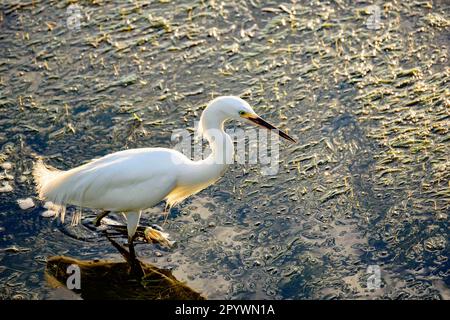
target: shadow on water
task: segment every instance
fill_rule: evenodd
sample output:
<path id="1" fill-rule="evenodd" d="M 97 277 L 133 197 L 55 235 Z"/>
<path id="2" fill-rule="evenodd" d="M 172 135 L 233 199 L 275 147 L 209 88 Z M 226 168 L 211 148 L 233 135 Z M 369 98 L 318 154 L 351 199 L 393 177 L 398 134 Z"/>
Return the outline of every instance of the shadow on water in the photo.
<path id="1" fill-rule="evenodd" d="M 194 131 L 194 124 L 208 100 L 219 95 L 239 95 L 251 104 L 257 112 L 299 140 L 297 145 L 281 145 L 278 175 L 266 176 L 260 172 L 261 164 L 232 165 L 220 181 L 174 208 L 166 219 L 163 204 L 145 211 L 140 226 L 162 225 L 179 245 L 171 251 L 154 244 L 138 245 L 137 252 L 146 262 L 172 272 L 175 277 L 210 299 L 371 299 L 450 299 L 450 269 L 448 231 L 450 163 L 448 36 L 450 21 L 448 1 L 296 1 L 208 1 L 188 0 L 151 2 L 135 1 L 77 1 L 82 17 L 79 30 L 67 26 L 69 2 L 31 1 L 0 1 L 0 235 L 0 299 L 49 299 L 44 272 L 48 257 L 64 255 L 85 261 L 117 260 L 121 258 L 99 230 L 85 222 L 95 214 L 85 210 L 83 224 L 74 227 L 61 224 L 47 215 L 39 202 L 25 211 L 17 206 L 17 199 L 36 198 L 31 172 L 36 155 L 44 158 L 47 163 L 64 170 L 115 151 L 137 147 L 174 147 L 171 134 L 182 127 Z M 381 269 L 380 288 L 368 289 L 368 267 L 374 265 Z M 380 25 L 371 29 L 369 5 L 379 6 Z M 125 265 L 111 267 L 114 275 Z"/>
<path id="2" fill-rule="evenodd" d="M 175 278 L 169 270 L 161 269 L 147 263 L 140 262 L 144 273 L 142 278 L 136 277 L 131 271 L 130 265 L 126 262 L 119 262 L 88 260 L 80 260 L 63 256 L 56 256 L 48 258 L 45 272 L 48 283 L 53 287 L 65 287 L 69 278 L 72 274 L 67 272 L 68 268 L 72 265 L 78 265 L 81 277 L 80 282 L 80 289 L 73 289 L 73 291 L 83 299 L 88 300 L 117 299 L 152 300 L 156 299 L 177 300 L 204 300 L 202 296 Z"/>
<path id="3" fill-rule="evenodd" d="M 86 300 L 118 299 L 151 300 L 161 299 L 168 300 L 199 300 L 205 298 L 175 278 L 170 270 L 158 268 L 151 264 L 143 262 L 114 240 L 121 233 L 127 234 L 125 226 L 113 225 L 115 236 L 105 231 L 106 238 L 119 252 L 126 261 L 118 262 L 97 259 L 91 260 L 81 260 L 64 256 L 55 256 L 47 258 L 45 277 L 50 286 L 63 289 L 67 294 L 66 287 L 70 289 L 72 298 L 79 297 Z M 174 243 L 167 239 L 168 235 L 156 229 L 140 227 L 136 235 L 138 239 L 147 238 L 149 242 L 158 243 L 163 246 L 171 247 Z M 104 217 L 97 222 L 101 223 Z"/>

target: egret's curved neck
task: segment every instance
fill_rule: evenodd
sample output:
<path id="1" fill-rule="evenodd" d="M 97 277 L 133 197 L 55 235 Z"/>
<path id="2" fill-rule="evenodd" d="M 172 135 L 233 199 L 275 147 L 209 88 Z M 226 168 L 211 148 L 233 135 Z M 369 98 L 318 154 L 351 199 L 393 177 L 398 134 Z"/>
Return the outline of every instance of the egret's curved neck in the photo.
<path id="1" fill-rule="evenodd" d="M 230 136 L 224 132 L 224 123 L 227 119 L 227 116 L 213 105 L 206 108 L 203 112 L 200 121 L 199 132 L 209 143 L 211 153 L 207 158 L 202 160 L 189 162 L 189 167 L 182 171 L 178 179 L 178 184 L 183 187 L 187 188 L 185 194 L 192 194 L 206 187 L 219 179 L 226 169 L 228 165 L 232 163 L 234 155 L 234 147 L 233 142 Z"/>
<path id="2" fill-rule="evenodd" d="M 233 162 L 234 152 L 234 146 L 231 138 L 224 130 L 224 122 L 228 119 L 219 112 L 215 112 L 213 108 L 207 108 L 203 113 L 200 120 L 201 132 L 208 142 L 211 149 L 211 154 L 202 162 L 212 165 L 225 167 Z"/>

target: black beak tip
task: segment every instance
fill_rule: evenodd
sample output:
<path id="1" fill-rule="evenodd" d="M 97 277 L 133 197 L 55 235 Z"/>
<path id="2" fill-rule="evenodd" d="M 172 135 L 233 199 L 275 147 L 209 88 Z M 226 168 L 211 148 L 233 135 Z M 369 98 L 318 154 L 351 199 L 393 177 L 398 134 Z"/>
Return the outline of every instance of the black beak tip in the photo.
<path id="1" fill-rule="evenodd" d="M 259 117 L 248 118 L 250 121 L 269 130 L 277 130 L 279 135 L 285 139 L 288 140 L 293 143 L 297 143 L 295 142 L 297 141 L 284 132 L 278 129 L 263 119 Z"/>
<path id="2" fill-rule="evenodd" d="M 286 133 L 286 136 L 284 138 L 292 143 L 297 143 L 297 141 L 293 138 L 290 136 L 289 137 Z"/>
<path id="3" fill-rule="evenodd" d="M 296 143 L 296 140 L 290 136 L 286 133 L 280 130 L 278 130 L 279 135 L 283 138 L 291 142 L 292 143 Z"/>

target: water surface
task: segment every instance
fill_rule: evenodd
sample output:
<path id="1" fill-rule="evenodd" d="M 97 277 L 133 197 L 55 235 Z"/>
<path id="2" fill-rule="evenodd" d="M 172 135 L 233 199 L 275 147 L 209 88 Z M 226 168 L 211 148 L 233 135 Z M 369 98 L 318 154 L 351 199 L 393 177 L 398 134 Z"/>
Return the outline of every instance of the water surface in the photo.
<path id="1" fill-rule="evenodd" d="M 232 165 L 220 182 L 192 197 L 173 210 L 164 227 L 179 245 L 170 251 L 150 244 L 137 245 L 138 254 L 147 262 L 172 271 L 174 276 L 210 299 L 324 299 L 369 298 L 428 299 L 449 298 L 448 226 L 449 200 L 449 44 L 450 8 L 445 1 L 388 2 L 378 7 L 381 19 L 370 25 L 372 0 L 357 4 L 344 0 L 328 2 L 236 1 L 79 1 L 80 25 L 73 24 L 74 12 L 66 1 L 3 1 L 0 8 L 0 164 L 3 168 L 0 180 L 0 297 L 11 299 L 43 299 L 56 297 L 43 276 L 47 257 L 64 255 L 79 259 L 122 259 L 101 233 L 81 225 L 74 227 L 41 216 L 42 206 L 22 211 L 15 200 L 35 196 L 30 170 L 37 155 L 55 167 L 66 169 L 111 152 L 136 147 L 158 146 L 173 147 L 172 132 L 178 128 L 193 127 L 206 103 L 215 96 L 232 94 L 242 96 L 263 116 L 297 138 L 297 145 L 281 144 L 279 175 L 265 176 L 258 165 Z M 369 265 L 380 266 L 382 287 L 372 291 L 367 286 Z M 153 208 L 141 221 L 142 225 L 163 224 L 163 204 Z M 87 211 L 84 217 L 91 218 L 95 213 Z"/>

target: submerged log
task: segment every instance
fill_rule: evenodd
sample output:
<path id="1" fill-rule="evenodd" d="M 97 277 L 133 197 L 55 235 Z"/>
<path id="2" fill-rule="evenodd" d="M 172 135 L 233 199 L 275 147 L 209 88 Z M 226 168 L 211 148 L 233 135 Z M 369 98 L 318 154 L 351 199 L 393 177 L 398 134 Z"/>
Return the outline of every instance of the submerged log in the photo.
<path id="1" fill-rule="evenodd" d="M 67 281 L 71 274 L 66 272 L 70 265 L 77 265 L 80 270 L 80 289 L 73 289 L 72 291 L 80 295 L 82 299 L 90 300 L 115 299 L 127 299 L 152 300 L 156 299 L 179 300 L 204 300 L 202 296 L 175 278 L 170 271 L 158 268 L 152 265 L 144 263 L 139 261 L 144 272 L 144 277 L 138 277 L 131 272 L 130 265 L 126 262 L 94 261 L 84 261 L 62 256 L 57 256 L 48 258 L 46 269 L 46 276 L 49 284 L 55 287 L 66 286 Z"/>

